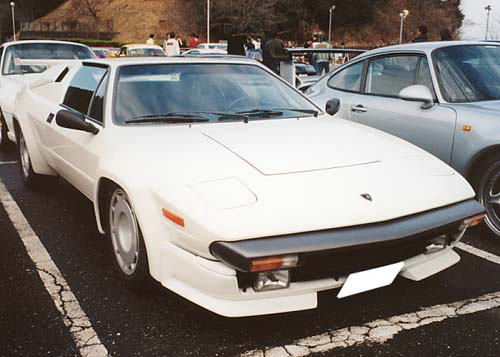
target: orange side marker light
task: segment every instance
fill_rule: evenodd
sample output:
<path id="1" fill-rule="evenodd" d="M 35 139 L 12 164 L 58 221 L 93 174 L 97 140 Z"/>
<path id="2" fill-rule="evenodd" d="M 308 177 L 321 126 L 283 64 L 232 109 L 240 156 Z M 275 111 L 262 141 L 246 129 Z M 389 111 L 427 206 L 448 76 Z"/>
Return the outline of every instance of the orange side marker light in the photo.
<path id="1" fill-rule="evenodd" d="M 162 211 L 163 216 L 180 226 L 183 227 L 185 226 L 184 220 L 183 218 L 168 210 L 163 208 Z"/>

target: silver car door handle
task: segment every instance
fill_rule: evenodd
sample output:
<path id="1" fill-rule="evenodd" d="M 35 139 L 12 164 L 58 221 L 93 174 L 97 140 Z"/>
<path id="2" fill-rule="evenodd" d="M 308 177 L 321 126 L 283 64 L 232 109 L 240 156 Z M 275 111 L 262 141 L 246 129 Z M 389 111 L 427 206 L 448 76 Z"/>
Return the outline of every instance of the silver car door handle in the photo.
<path id="1" fill-rule="evenodd" d="M 352 112 L 367 112 L 367 109 L 362 105 L 355 105 L 357 106 L 352 106 L 351 109 Z"/>

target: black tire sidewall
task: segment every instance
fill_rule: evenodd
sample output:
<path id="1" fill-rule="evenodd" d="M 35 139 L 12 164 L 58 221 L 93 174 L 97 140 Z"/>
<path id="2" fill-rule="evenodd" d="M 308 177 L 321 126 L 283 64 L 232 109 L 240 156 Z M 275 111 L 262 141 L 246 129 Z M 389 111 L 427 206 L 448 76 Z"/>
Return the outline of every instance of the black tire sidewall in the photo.
<path id="1" fill-rule="evenodd" d="M 480 166 L 477 173 L 474 178 L 472 183 L 476 192 L 476 199 L 483 204 L 482 196 L 482 192 L 485 186 L 487 186 L 489 181 L 493 175 L 500 173 L 500 154 L 490 159 Z M 498 217 L 499 219 L 497 223 L 499 226 L 497 229 L 499 232 L 495 232 L 488 224 L 486 220 L 477 228 L 482 231 L 482 232 L 492 238 L 500 239 L 500 217 Z M 491 219 L 487 217 L 487 219 L 491 224 L 495 225 Z"/>

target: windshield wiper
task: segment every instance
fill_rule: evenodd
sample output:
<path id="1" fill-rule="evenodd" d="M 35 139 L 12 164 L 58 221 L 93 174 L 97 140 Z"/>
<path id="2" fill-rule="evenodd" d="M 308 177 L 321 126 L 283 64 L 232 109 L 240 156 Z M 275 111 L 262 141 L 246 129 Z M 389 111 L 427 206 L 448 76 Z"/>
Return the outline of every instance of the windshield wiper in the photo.
<path id="1" fill-rule="evenodd" d="M 254 109 L 252 110 L 243 111 L 236 113 L 238 114 L 247 115 L 245 116 L 252 117 L 261 117 L 268 118 L 272 116 L 278 116 L 283 115 L 283 112 L 278 110 L 264 109 Z"/>
<path id="2" fill-rule="evenodd" d="M 273 110 L 282 111 L 292 111 L 307 114 L 314 115 L 314 117 L 318 117 L 319 112 L 316 110 L 308 109 L 304 109 L 286 108 L 277 108 Z"/>
<path id="3" fill-rule="evenodd" d="M 238 120 L 242 120 L 244 123 L 248 123 L 249 117 L 246 115 L 241 114 L 237 113 L 233 113 L 213 112 L 194 112 L 192 113 L 203 114 L 209 114 L 218 116 L 218 121 Z"/>
<path id="4" fill-rule="evenodd" d="M 209 119 L 198 115 L 194 115 L 185 113 L 165 113 L 167 114 L 149 115 L 141 116 L 126 120 L 125 123 L 129 124 L 132 123 L 139 123 L 154 122 L 158 121 L 170 123 L 190 123 L 205 122 L 209 122 Z"/>

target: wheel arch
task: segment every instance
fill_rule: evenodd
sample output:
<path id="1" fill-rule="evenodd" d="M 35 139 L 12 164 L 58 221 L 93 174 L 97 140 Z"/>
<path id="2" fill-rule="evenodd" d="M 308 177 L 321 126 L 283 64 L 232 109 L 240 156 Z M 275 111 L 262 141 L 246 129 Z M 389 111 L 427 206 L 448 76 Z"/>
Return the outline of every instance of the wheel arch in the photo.
<path id="1" fill-rule="evenodd" d="M 496 144 L 483 149 L 474 155 L 472 159 L 469 162 L 465 170 L 465 176 L 471 183 L 475 183 L 478 174 L 477 170 L 488 161 L 492 158 L 496 156 L 500 156 L 500 144 Z"/>

